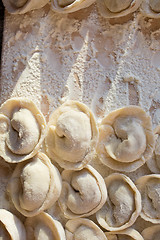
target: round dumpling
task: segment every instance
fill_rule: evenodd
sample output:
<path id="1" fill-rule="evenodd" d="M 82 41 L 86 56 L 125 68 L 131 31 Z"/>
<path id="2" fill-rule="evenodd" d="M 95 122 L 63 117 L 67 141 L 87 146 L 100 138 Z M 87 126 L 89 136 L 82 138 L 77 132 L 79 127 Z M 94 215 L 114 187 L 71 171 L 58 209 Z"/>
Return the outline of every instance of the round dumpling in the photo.
<path id="1" fill-rule="evenodd" d="M 65 227 L 66 237 L 67 240 L 84 240 L 88 239 L 97 240 L 107 240 L 107 238 L 101 229 L 92 221 L 88 219 L 82 218 L 76 218 L 78 219 L 70 220 L 67 222 Z"/>
<path id="2" fill-rule="evenodd" d="M 140 5 L 142 1 L 142 0 L 108 0 L 97 0 L 97 4 L 100 12 L 103 17 L 108 18 L 112 18 L 121 17 L 129 14 L 136 11 Z"/>
<path id="3" fill-rule="evenodd" d="M 51 159 L 59 164 L 62 168 L 67 169 L 72 169 L 77 170 L 81 169 L 94 158 L 96 153 L 95 148 L 97 143 L 98 137 L 98 131 L 94 117 L 92 113 L 87 106 L 79 102 L 73 101 L 68 101 L 62 105 L 56 110 L 52 113 L 48 126 L 48 131 L 47 135 L 45 139 L 46 152 Z"/>
<path id="4" fill-rule="evenodd" d="M 109 240 L 144 240 L 142 236 L 139 232 L 132 228 L 130 228 L 120 231 L 107 232 L 105 233 L 108 239 Z"/>
<path id="5" fill-rule="evenodd" d="M 154 225 L 146 228 L 142 231 L 142 236 L 143 236 L 145 240 L 159 240 L 160 232 L 160 224 L 156 224 L 158 225 Z"/>
<path id="6" fill-rule="evenodd" d="M 25 227 L 24 226 L 22 222 L 16 216 L 10 212 L 4 209 L 0 209 L 0 239 L 5 240 L 27 240 Z"/>
<path id="7" fill-rule="evenodd" d="M 151 172 L 158 174 L 160 173 L 160 125 L 159 125 L 155 128 L 154 132 L 155 140 L 155 146 L 152 157 L 149 159 L 148 159 L 146 163 Z"/>
<path id="8" fill-rule="evenodd" d="M 139 190 L 141 194 L 142 198 L 142 211 L 140 215 L 144 220 L 151 222 L 155 224 L 156 224 L 160 223 L 160 174 L 149 174 L 151 175 L 146 175 L 139 178 L 136 182 L 137 187 Z"/>
<path id="9" fill-rule="evenodd" d="M 160 18 L 160 0 L 146 0 L 142 2 L 141 8 L 140 8 L 143 15 L 147 17 L 154 18 Z"/>
<path id="10" fill-rule="evenodd" d="M 77 11 L 84 8 L 88 7 L 96 1 L 97 0 L 51 0 L 52 8 L 54 11 L 62 13 L 69 13 Z"/>
<path id="11" fill-rule="evenodd" d="M 93 214 L 99 210 L 102 207 L 106 200 L 107 196 L 107 190 L 103 179 L 101 175 L 92 167 L 88 165 L 84 169 L 77 171 L 68 170 L 64 170 L 62 173 L 62 191 L 60 197 L 58 201 L 60 207 L 65 217 L 69 219 L 73 219 L 79 217 L 89 216 Z"/>
<path id="12" fill-rule="evenodd" d="M 46 122 L 44 116 L 31 100 L 24 98 L 13 98 L 6 101 L 0 108 L 0 155 L 6 161 L 12 163 L 16 163 L 21 162 L 35 156 L 41 146 L 42 142 L 44 139 L 46 131 Z"/>
<path id="13" fill-rule="evenodd" d="M 27 236 L 27 240 L 66 240 L 64 229 L 61 223 L 58 221 L 54 219 L 48 214 L 44 212 L 41 213 L 33 217 L 26 218 L 25 225 Z"/>
<path id="14" fill-rule="evenodd" d="M 61 178 L 58 169 L 51 163 L 49 159 L 46 155 L 42 153 L 38 153 L 34 158 L 24 162 L 17 164 L 15 169 L 9 182 L 8 189 L 9 194 L 12 201 L 17 210 L 25 216 L 31 217 L 36 215 L 52 206 L 58 199 L 60 195 L 62 186 Z"/>
<path id="15" fill-rule="evenodd" d="M 3 3 L 8 12 L 14 14 L 23 14 L 27 12 L 32 10 L 41 8 L 46 5 L 49 1 L 50 0 L 2 0 Z"/>
<path id="16" fill-rule="evenodd" d="M 154 149 L 155 143 L 154 134 L 152 128 L 151 117 L 141 108 L 137 106 L 128 106 L 114 111 L 107 115 L 102 121 L 99 128 L 99 140 L 97 148 L 97 152 L 99 157 L 103 164 L 107 165 L 111 169 L 119 171 L 130 172 L 134 171 L 143 165 L 152 155 Z"/>
<path id="17" fill-rule="evenodd" d="M 138 190 L 130 178 L 122 174 L 114 173 L 105 178 L 105 181 L 108 192 L 108 197 L 105 204 L 103 206 L 96 214 L 97 220 L 100 225 L 104 228 L 109 231 L 120 231 L 129 227 L 135 222 L 141 211 L 141 196 Z"/>

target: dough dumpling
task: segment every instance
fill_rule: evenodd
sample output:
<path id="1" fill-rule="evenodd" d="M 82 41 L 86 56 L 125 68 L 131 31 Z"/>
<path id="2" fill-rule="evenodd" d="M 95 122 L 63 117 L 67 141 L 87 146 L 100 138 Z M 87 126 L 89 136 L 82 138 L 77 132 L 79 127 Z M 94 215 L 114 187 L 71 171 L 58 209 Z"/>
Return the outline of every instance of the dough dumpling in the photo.
<path id="1" fill-rule="evenodd" d="M 27 218 L 25 222 L 25 226 L 27 234 L 27 240 L 66 240 L 64 229 L 61 223 L 58 221 L 54 219 L 48 214 L 44 212 L 41 213 L 33 217 L 31 217 Z"/>
<path id="2" fill-rule="evenodd" d="M 107 238 L 101 229 L 92 221 L 88 219 L 82 218 L 76 218 L 78 219 L 70 220 L 68 221 L 65 226 L 66 238 L 66 240 L 84 240 L 88 239 L 95 240 L 107 240 Z"/>
<path id="3" fill-rule="evenodd" d="M 139 232 L 132 228 L 129 228 L 121 231 L 107 232 L 105 233 L 108 239 L 109 240 L 144 240 L 144 239 Z"/>
<path id="4" fill-rule="evenodd" d="M 49 1 L 50 0 L 2 0 L 3 3 L 8 12 L 14 14 L 23 14 L 29 11 L 41 8 L 46 5 Z"/>
<path id="5" fill-rule="evenodd" d="M 100 225 L 104 228 L 109 231 L 120 231 L 125 229 L 131 226 L 135 222 L 141 211 L 141 196 L 138 190 L 130 178 L 122 174 L 114 173 L 104 179 L 105 181 L 108 192 L 108 197 L 105 204 L 103 206 L 96 214 L 97 220 Z"/>
<path id="6" fill-rule="evenodd" d="M 47 135 L 45 139 L 46 152 L 51 159 L 59 164 L 62 168 L 67 169 L 72 169 L 77 170 L 81 169 L 95 157 L 96 150 L 95 150 L 98 138 L 98 131 L 94 117 L 92 113 L 87 106 L 79 102 L 73 101 L 68 101 L 62 105 L 56 110 L 52 113 L 48 126 L 48 130 Z"/>
<path id="7" fill-rule="evenodd" d="M 140 192 L 142 197 L 142 211 L 140 215 L 144 220 L 151 222 L 155 224 L 156 224 L 160 223 L 160 174 L 151 174 L 149 175 L 143 176 L 139 178 L 136 182 L 136 185 Z"/>
<path id="8" fill-rule="evenodd" d="M 100 159 L 102 163 L 114 170 L 128 172 L 134 171 L 143 165 L 152 155 L 154 149 L 155 143 L 154 134 L 152 128 L 151 117 L 141 108 L 137 106 L 128 106 L 114 111 L 107 115 L 102 121 L 99 127 L 99 140 L 97 148 L 97 152 Z"/>
<path id="9" fill-rule="evenodd" d="M 46 123 L 45 119 L 43 115 L 33 102 L 25 98 L 13 98 L 6 101 L 0 108 L 0 155 L 7 162 L 16 163 L 21 162 L 30 158 L 34 156 L 38 151 L 41 146 L 42 142 L 44 139 L 46 132 Z"/>
<path id="10" fill-rule="evenodd" d="M 89 216 L 93 214 L 99 210 L 102 207 L 106 200 L 107 196 L 107 190 L 103 179 L 101 175 L 92 167 L 88 165 L 83 169 L 79 171 L 65 170 L 62 173 L 62 191 L 60 197 L 58 201 L 60 207 L 65 217 L 69 219 L 73 219 L 79 217 Z"/>
<path id="11" fill-rule="evenodd" d="M 143 15 L 150 18 L 160 18 L 160 0 L 146 0 L 144 1 L 143 1 L 140 9 Z"/>
<path id="12" fill-rule="evenodd" d="M 24 162 L 18 164 L 15 169 L 9 182 L 8 189 L 9 194 L 12 201 L 17 210 L 25 216 L 31 217 L 36 215 L 52 206 L 58 199 L 60 195 L 62 186 L 61 178 L 58 169 L 52 164 L 47 156 L 43 153 L 38 153 L 34 158 Z"/>
<path id="13" fill-rule="evenodd" d="M 142 236 L 143 236 L 145 240 L 159 240 L 160 234 L 160 224 L 156 224 L 158 225 L 154 225 L 144 229 L 142 232 Z"/>
<path id="14" fill-rule="evenodd" d="M 77 11 L 84 8 L 88 7 L 96 1 L 97 0 L 51 0 L 52 8 L 54 11 L 62 13 L 69 13 Z"/>
<path id="15" fill-rule="evenodd" d="M 0 209 L 0 239 L 5 240 L 28 240 L 26 236 L 26 233 L 25 228 L 23 224 L 15 215 L 8 211 L 4 209 Z"/>
<path id="16" fill-rule="evenodd" d="M 121 17 L 129 14 L 136 11 L 140 5 L 142 1 L 143 0 L 97 0 L 97 4 L 100 12 L 103 17 L 108 18 L 112 18 Z"/>
<path id="17" fill-rule="evenodd" d="M 155 128 L 154 132 L 155 142 L 155 146 L 152 157 L 149 159 L 148 159 L 146 163 L 151 172 L 154 173 L 159 174 L 160 172 L 160 125 L 159 125 Z"/>

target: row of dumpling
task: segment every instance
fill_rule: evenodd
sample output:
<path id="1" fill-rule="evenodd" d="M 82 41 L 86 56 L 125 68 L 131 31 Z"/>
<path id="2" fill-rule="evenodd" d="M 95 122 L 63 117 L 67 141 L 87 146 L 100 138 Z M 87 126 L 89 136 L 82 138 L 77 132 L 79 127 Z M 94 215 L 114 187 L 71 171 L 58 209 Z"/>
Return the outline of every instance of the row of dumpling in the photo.
<path id="1" fill-rule="evenodd" d="M 70 170 L 63 170 L 60 177 L 58 169 L 53 165 L 45 154 L 40 152 L 31 159 L 17 164 L 9 181 L 7 188 L 8 194 L 16 209 L 23 215 L 27 217 L 31 217 L 35 216 L 51 207 L 58 201 L 59 206 L 63 214 L 66 219 L 74 219 L 82 217 L 88 217 L 95 214 L 98 222 L 103 228 L 109 231 L 118 231 L 123 230 L 133 225 L 139 215 L 145 220 L 155 224 L 160 223 L 160 174 L 152 174 L 140 177 L 134 184 L 130 178 L 123 174 L 118 173 L 114 173 L 104 178 L 93 167 L 89 165 L 78 171 Z"/>
<path id="2" fill-rule="evenodd" d="M 25 222 L 25 226 L 27 231 L 27 240 L 52 240 L 50 239 L 58 240 L 85 240 L 90 238 L 97 240 L 129 239 L 144 240 L 159 240 L 160 228 L 160 209 L 159 204 L 160 192 L 160 175 L 155 174 L 141 177 L 136 182 L 137 188 L 135 185 L 128 177 L 122 174 L 115 173 L 110 175 L 103 180 L 100 174 L 90 166 L 87 166 L 86 168 L 76 172 L 67 170 L 62 174 L 67 178 L 63 182 L 63 187 L 59 202 L 61 209 L 63 209 L 65 217 L 71 219 L 66 224 L 65 231 L 60 223 L 44 212 L 37 211 L 38 207 L 35 203 L 37 200 L 39 205 L 39 200 L 35 194 L 38 188 L 42 183 L 41 181 L 34 186 L 30 195 L 25 192 L 28 188 L 22 188 L 18 193 L 14 188 L 16 188 L 15 181 L 16 176 L 13 174 L 10 188 L 14 187 L 11 192 L 16 208 L 21 203 L 21 213 L 27 212 L 24 208 L 22 212 L 22 206 L 26 209 L 29 205 L 33 210 L 31 214 L 27 213 L 28 217 Z M 0 232 L 3 239 L 25 240 L 25 230 L 22 223 L 14 215 L 3 209 L 4 210 L 0 210 L 0 218 L 1 226 Z M 130 228 L 134 223 L 139 215 L 146 220 L 158 224 L 142 231 L 142 236 L 135 230 Z M 96 212 L 97 211 L 96 215 L 98 223 L 105 229 L 109 231 L 104 234 L 102 230 L 94 223 L 91 220 L 79 217 L 86 217 Z M 33 185 L 33 177 L 31 174 L 24 183 L 29 186 L 31 181 Z M 142 212 L 141 209 L 141 195 L 142 197 Z M 16 183 L 19 187 L 19 178 Z M 22 171 L 19 175 L 24 175 Z M 43 178 L 43 183 L 47 180 Z M 36 212 L 33 207 L 37 207 Z M 37 174 L 39 173 L 39 169 L 37 169 Z M 41 211 L 44 207 L 40 207 Z M 139 193 L 138 189 L 140 190 L 141 194 Z M 36 175 L 35 171 L 33 174 Z"/>
<path id="3" fill-rule="evenodd" d="M 45 152 L 53 162 L 57 162 L 60 167 L 69 170 L 79 170 L 86 166 L 89 162 L 98 156 L 102 163 L 106 165 L 113 170 L 127 172 L 133 172 L 147 162 L 148 166 L 153 173 L 159 173 L 159 158 L 160 154 L 159 149 L 160 140 L 159 133 L 160 127 L 158 126 L 154 133 L 152 129 L 152 124 L 151 117 L 141 108 L 137 106 L 128 106 L 116 110 L 104 117 L 98 127 L 96 121 L 92 112 L 86 105 L 79 102 L 70 100 L 64 103 L 51 114 L 50 119 L 47 125 L 43 115 L 33 102 L 25 98 L 12 98 L 3 103 L 0 109 L 0 155 L 6 162 L 15 163 L 26 161 L 36 155 L 42 144 L 44 144 Z"/>
<path id="4" fill-rule="evenodd" d="M 35 156 L 46 134 L 45 120 L 42 114 L 32 102 L 23 98 L 14 98 L 5 102 L 0 109 L 0 132 L 1 148 L 0 153 L 5 160 L 9 162 L 19 162 L 14 171 L 8 186 L 8 190 L 11 198 L 17 210 L 27 217 L 35 216 L 42 211 L 47 209 L 51 206 L 58 200 L 60 207 L 66 218 L 73 219 L 79 217 L 89 216 L 96 213 L 99 224 L 107 230 L 122 230 L 132 225 L 140 214 L 145 219 L 144 215 L 150 215 L 149 219 L 154 219 L 156 224 L 159 217 L 159 190 L 160 186 L 158 174 L 145 176 L 136 181 L 141 192 L 140 194 L 133 182 L 127 176 L 120 174 L 115 174 L 111 175 L 104 180 L 98 172 L 90 166 L 84 166 L 95 156 L 95 144 L 97 143 L 98 133 L 95 120 L 92 113 L 85 105 L 78 102 L 69 101 L 64 104 L 53 113 L 48 124 L 47 136 L 45 140 L 46 144 L 47 153 L 56 159 L 70 170 L 64 170 L 62 173 L 63 186 L 62 184 L 60 174 L 44 153 L 39 153 Z M 104 143 L 104 139 L 103 135 L 107 133 L 106 129 L 111 128 L 114 119 L 116 121 L 115 126 L 121 126 L 119 131 L 125 135 L 129 131 L 129 146 L 136 142 L 136 135 L 141 139 L 141 135 L 147 139 L 139 142 L 138 145 L 142 142 L 148 143 L 148 139 L 153 139 L 149 144 L 149 153 L 153 152 L 154 138 L 151 129 L 151 119 L 140 107 L 133 106 L 111 112 L 102 122 L 100 128 L 108 127 L 102 132 L 102 143 Z M 70 158 L 75 170 L 75 160 L 79 159 L 77 171 L 71 170 L 70 165 L 65 162 Z M 111 135 L 109 138 L 112 146 L 115 137 Z M 128 154 L 126 148 L 122 157 Z M 142 195 L 142 213 L 141 210 L 141 196 Z M 83 159 L 87 159 L 84 165 Z M 67 159 L 62 158 L 67 155 Z M 123 114 L 127 111 L 127 115 Z"/>
<path id="5" fill-rule="evenodd" d="M 65 240 L 84 240 L 88 239 L 97 240 L 131 240 L 159 240 L 160 229 L 160 225 L 157 225 L 144 229 L 141 234 L 137 231 L 131 228 L 125 230 L 112 232 L 104 232 L 92 221 L 88 219 L 82 218 L 78 218 L 74 220 L 69 220 L 66 224 L 64 229 L 60 222 L 54 219 L 48 214 L 43 212 L 35 217 L 27 218 L 24 224 L 14 215 L 10 212 L 4 209 L 0 209 L 0 221 L 1 225 L 0 228 L 1 238 L 5 240 Z"/>
<path id="6" fill-rule="evenodd" d="M 153 18 L 159 18 L 160 16 L 160 1 L 158 0 L 103 0 L 51 0 L 52 9 L 57 12 L 64 13 L 69 13 L 74 12 L 87 7 L 96 2 L 100 12 L 101 13 L 103 17 L 110 18 L 121 17 L 133 12 L 134 12 L 140 7 L 142 13 L 147 16 Z M 27 12 L 31 10 L 40 8 L 46 5 L 49 1 L 50 0 L 3 0 L 4 5 L 8 11 L 9 12 L 15 14 L 22 14 Z"/>
<path id="7" fill-rule="evenodd" d="M 136 185 L 125 175 L 116 173 L 110 175 L 103 180 L 101 176 L 96 170 L 88 165 L 86 168 L 76 172 L 68 170 L 64 170 L 63 174 L 66 178 L 63 182 L 63 186 L 61 195 L 58 201 L 61 208 L 64 212 L 65 217 L 72 220 L 68 221 L 65 227 L 66 231 L 66 239 L 69 240 L 87 239 L 90 237 L 95 237 L 92 239 L 116 239 L 114 235 L 120 235 L 120 239 L 125 239 L 125 235 L 127 239 L 143 239 L 137 231 L 129 228 L 133 225 L 139 215 L 146 220 L 155 223 L 160 223 L 159 205 L 160 191 L 160 175 L 155 174 L 141 177 L 137 180 Z M 23 175 L 25 175 L 25 167 L 16 177 L 17 168 L 14 172 L 10 182 L 10 194 L 15 205 L 20 212 L 28 217 L 25 224 L 27 230 L 28 240 L 33 239 L 39 240 L 50 239 L 61 240 L 65 239 L 65 235 L 61 224 L 51 218 L 48 214 L 41 212 L 49 200 L 49 196 L 40 207 L 40 194 L 45 194 L 44 190 L 40 192 L 47 184 L 45 179 L 46 175 L 40 174 L 36 166 L 36 172 L 28 171 L 29 174 L 23 183 Z M 0 220 L 6 228 L 7 231 L 0 231 L 4 234 L 8 233 L 15 239 L 25 239 L 25 231 L 21 224 L 17 219 L 5 210 L 0 210 Z M 157 240 L 160 233 L 160 224 L 143 231 L 145 237 L 144 239 Z M 99 224 L 108 231 L 105 236 L 103 232 L 92 221 L 79 217 L 86 217 L 95 213 Z M 19 186 L 21 181 L 23 185 L 28 185 L 28 187 Z M 142 197 L 142 212 L 141 209 L 141 195 Z M 28 168 L 32 167 L 25 162 Z M 40 178 L 34 179 L 38 174 Z M 47 193 L 51 196 L 51 192 Z M 42 183 L 45 186 L 41 187 Z M 28 206 L 31 212 L 28 211 Z M 142 194 L 139 193 L 138 188 Z M 15 235 L 18 234 L 19 238 Z"/>

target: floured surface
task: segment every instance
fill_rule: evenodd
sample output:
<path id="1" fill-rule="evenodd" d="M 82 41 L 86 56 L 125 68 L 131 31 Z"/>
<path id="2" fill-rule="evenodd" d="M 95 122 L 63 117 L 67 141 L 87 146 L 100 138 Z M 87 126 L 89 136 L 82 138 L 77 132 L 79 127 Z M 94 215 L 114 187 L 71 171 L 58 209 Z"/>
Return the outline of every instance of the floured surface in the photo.
<path id="1" fill-rule="evenodd" d="M 160 121 L 160 83 L 160 20 L 144 19 L 141 14 L 137 12 L 123 18 L 108 20 L 101 17 L 98 12 L 95 4 L 86 9 L 70 14 L 58 14 L 53 12 L 48 4 L 43 9 L 37 10 L 21 16 L 6 14 L 5 23 L 2 63 L 1 92 L 1 103 L 13 96 L 23 96 L 28 97 L 34 101 L 41 109 L 45 116 L 47 121 L 51 112 L 62 103 L 69 99 L 78 100 L 84 103 L 91 108 L 95 115 L 98 122 L 108 113 L 117 108 L 131 104 L 138 105 L 147 111 L 152 117 L 154 128 Z M 98 159 L 91 164 L 105 177 L 113 171 L 103 166 Z M 151 173 L 145 165 L 133 173 L 127 174 L 134 181 L 140 176 Z M 57 205 L 48 211 L 53 216 L 64 223 L 65 221 Z M 139 217 L 135 225 L 137 230 L 141 231 L 150 224 L 145 222 Z M 6 197 L 6 201 L 2 202 L 1 207 L 8 208 L 17 213 L 9 203 Z M 0 192 L 4 192 L 3 186 L 1 185 Z"/>

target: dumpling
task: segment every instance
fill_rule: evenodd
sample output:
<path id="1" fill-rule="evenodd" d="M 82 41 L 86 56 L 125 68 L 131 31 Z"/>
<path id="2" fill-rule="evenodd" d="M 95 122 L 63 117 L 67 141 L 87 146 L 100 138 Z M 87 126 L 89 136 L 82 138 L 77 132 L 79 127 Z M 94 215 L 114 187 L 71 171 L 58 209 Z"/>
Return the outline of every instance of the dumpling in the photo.
<path id="1" fill-rule="evenodd" d="M 38 151 L 41 146 L 42 142 L 44 139 L 46 132 L 46 122 L 44 116 L 31 100 L 29 100 L 26 98 L 12 98 L 3 103 L 0 109 L 0 156 L 6 161 L 11 163 L 15 163 L 23 161 L 28 159 L 34 156 Z"/>
<path id="2" fill-rule="evenodd" d="M 134 229 L 133 228 L 129 228 L 121 231 L 107 232 L 105 233 L 108 239 L 109 240 L 144 240 L 144 239 L 140 233 Z"/>
<path id="3" fill-rule="evenodd" d="M 103 179 L 101 175 L 92 167 L 88 165 L 83 169 L 79 171 L 65 170 L 62 173 L 62 191 L 60 197 L 58 201 L 60 207 L 66 218 L 71 219 L 82 217 L 89 216 L 93 214 L 99 210 L 102 207 L 106 200 L 107 196 L 107 191 L 104 180 Z"/>
<path id="4" fill-rule="evenodd" d="M 102 121 L 99 128 L 99 140 L 97 148 L 97 152 L 102 163 L 106 165 L 110 168 L 114 170 L 128 172 L 134 171 L 143 165 L 152 155 L 155 143 L 154 136 L 152 129 L 151 117 L 141 108 L 137 106 L 127 106 L 114 111 L 107 115 Z"/>
<path id="5" fill-rule="evenodd" d="M 41 8 L 46 5 L 49 1 L 50 0 L 2 0 L 3 3 L 8 12 L 14 14 L 23 14 L 27 12 L 32 10 Z"/>
<path id="6" fill-rule="evenodd" d="M 25 224 L 27 235 L 27 240 L 66 240 L 64 229 L 61 223 L 58 221 L 54 219 L 48 214 L 44 212 L 42 212 L 36 216 L 27 218 L 25 222 Z"/>
<path id="7" fill-rule="evenodd" d="M 160 238 L 160 224 L 152 226 L 151 226 L 147 228 L 142 231 L 142 236 L 143 236 L 145 240 L 159 240 Z"/>
<path id="8" fill-rule="evenodd" d="M 101 229 L 92 221 L 88 219 L 82 218 L 76 218 L 78 219 L 70 220 L 68 221 L 65 226 L 66 238 L 68 240 L 90 240 L 88 239 L 95 240 L 107 240 L 107 238 Z"/>
<path id="9" fill-rule="evenodd" d="M 152 157 L 146 162 L 146 163 L 151 172 L 159 174 L 157 173 L 160 173 L 160 125 L 156 127 L 154 131 L 155 137 L 155 146 Z"/>
<path id="10" fill-rule="evenodd" d="M 160 0 L 143 0 L 142 4 L 140 9 L 143 15 L 147 17 L 154 18 L 160 18 Z"/>
<path id="11" fill-rule="evenodd" d="M 100 210 L 96 213 L 96 217 L 99 224 L 104 228 L 109 231 L 120 231 L 129 227 L 135 222 L 141 211 L 141 196 L 138 190 L 130 178 L 122 174 L 114 173 L 104 179 L 105 181 L 108 192 L 108 198 L 106 202 Z"/>
<path id="12" fill-rule="evenodd" d="M 136 182 L 137 187 L 139 190 L 141 194 L 142 198 L 142 211 L 140 215 L 144 220 L 149 221 L 155 224 L 160 223 L 160 174 L 151 174 L 149 175 L 143 176 L 139 178 Z"/>
<path id="13" fill-rule="evenodd" d="M 27 240 L 26 235 L 26 233 L 24 225 L 22 223 L 15 215 L 8 211 L 4 209 L 0 209 L 0 239 L 5 240 Z"/>
<path id="14" fill-rule="evenodd" d="M 142 1 L 143 0 L 122 0 L 124 1 L 118 0 L 97 0 L 97 4 L 100 12 L 103 17 L 108 18 L 112 18 L 121 17 L 129 14 L 136 11 L 140 5 Z"/>
<path id="15" fill-rule="evenodd" d="M 46 153 L 52 160 L 57 162 L 62 168 L 71 170 L 73 169 L 77 170 L 81 169 L 95 157 L 96 150 L 95 149 L 97 143 L 98 137 L 98 131 L 94 117 L 92 113 L 87 106 L 79 102 L 73 101 L 68 101 L 62 105 L 52 113 L 48 126 L 48 131 L 47 135 L 45 139 Z"/>
<path id="16" fill-rule="evenodd" d="M 97 0 L 51 0 L 52 8 L 54 11 L 62 13 L 69 13 L 77 11 L 84 8 L 88 7 L 96 1 Z"/>
<path id="17" fill-rule="evenodd" d="M 58 169 L 52 164 L 47 156 L 43 153 L 38 153 L 33 159 L 17 164 L 15 169 L 9 182 L 8 189 L 9 194 L 12 201 L 14 205 L 19 212 L 25 216 L 30 217 L 34 216 L 47 209 L 53 205 L 58 199 L 60 195 L 62 186 L 61 178 Z"/>

